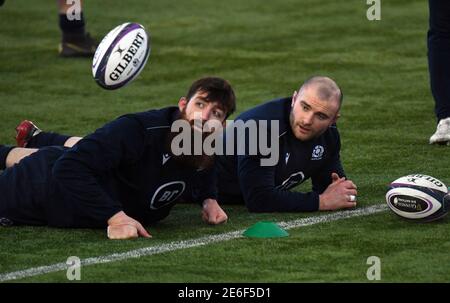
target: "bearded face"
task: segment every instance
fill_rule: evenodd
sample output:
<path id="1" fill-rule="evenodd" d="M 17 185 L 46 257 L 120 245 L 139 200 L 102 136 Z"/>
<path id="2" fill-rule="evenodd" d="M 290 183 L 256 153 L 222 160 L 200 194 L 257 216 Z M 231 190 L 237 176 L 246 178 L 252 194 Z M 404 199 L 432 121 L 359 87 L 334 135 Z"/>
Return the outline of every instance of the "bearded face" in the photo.
<path id="1" fill-rule="evenodd" d="M 184 152 L 181 154 L 175 154 L 172 149 L 172 142 L 176 137 L 180 135 L 182 130 L 175 132 L 169 132 L 167 136 L 166 147 L 173 159 L 181 166 L 190 169 L 209 169 L 214 163 L 214 155 L 206 155 L 203 149 L 203 144 L 208 136 L 209 136 L 214 132 L 214 128 L 212 131 L 205 130 L 205 126 L 206 120 L 198 119 L 193 119 L 189 120 L 186 113 L 186 109 L 182 109 L 179 119 L 189 124 L 190 130 L 190 134 L 183 144 L 188 144 L 187 147 L 182 145 Z M 202 145 L 196 147 L 195 143 L 200 144 Z M 201 144 L 198 139 L 198 138 L 201 138 Z"/>

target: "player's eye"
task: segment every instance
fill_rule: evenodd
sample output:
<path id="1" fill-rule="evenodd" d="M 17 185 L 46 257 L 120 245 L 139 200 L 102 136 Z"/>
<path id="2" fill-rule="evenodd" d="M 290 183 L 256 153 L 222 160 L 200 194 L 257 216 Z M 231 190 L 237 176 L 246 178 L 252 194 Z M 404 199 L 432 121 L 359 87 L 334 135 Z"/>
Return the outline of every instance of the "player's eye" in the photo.
<path id="1" fill-rule="evenodd" d="M 308 111 L 309 109 L 309 107 L 305 105 L 302 105 L 303 112 L 304 111 Z"/>
<path id="2" fill-rule="evenodd" d="M 220 111 L 214 110 L 216 111 L 213 111 L 214 118 L 215 117 L 219 119 L 222 119 L 223 115 L 224 114 Z"/>
<path id="3" fill-rule="evenodd" d="M 326 115 L 320 114 L 318 116 L 319 120 L 322 120 L 323 121 L 327 119 L 328 117 Z"/>
<path id="4" fill-rule="evenodd" d="M 202 102 L 196 102 L 196 106 L 201 109 L 203 109 L 205 106 L 206 105 Z"/>

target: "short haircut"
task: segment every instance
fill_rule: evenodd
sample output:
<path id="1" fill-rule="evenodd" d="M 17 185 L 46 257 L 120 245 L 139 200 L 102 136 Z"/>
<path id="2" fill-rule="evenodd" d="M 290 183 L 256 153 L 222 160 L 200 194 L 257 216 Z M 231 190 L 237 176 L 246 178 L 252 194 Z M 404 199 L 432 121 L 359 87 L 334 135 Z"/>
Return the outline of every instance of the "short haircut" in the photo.
<path id="1" fill-rule="evenodd" d="M 189 101 L 197 92 L 202 92 L 206 93 L 206 102 L 218 102 L 220 107 L 226 112 L 226 118 L 230 116 L 236 109 L 236 99 L 235 94 L 229 82 L 221 78 L 217 77 L 206 77 L 195 81 L 191 86 L 185 98 Z"/>
<path id="2" fill-rule="evenodd" d="M 313 76 L 306 80 L 301 87 L 300 91 L 310 86 L 315 86 L 317 96 L 319 99 L 328 101 L 333 99 L 337 101 L 340 109 L 343 101 L 343 94 L 341 89 L 334 80 L 328 77 L 320 76 Z"/>

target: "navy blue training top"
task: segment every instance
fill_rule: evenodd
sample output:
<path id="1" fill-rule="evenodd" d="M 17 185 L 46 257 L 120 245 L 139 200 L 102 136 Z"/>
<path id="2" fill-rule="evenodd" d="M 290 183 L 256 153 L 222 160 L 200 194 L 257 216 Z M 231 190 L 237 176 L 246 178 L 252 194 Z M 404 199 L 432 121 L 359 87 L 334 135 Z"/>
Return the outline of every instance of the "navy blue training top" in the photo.
<path id="1" fill-rule="evenodd" d="M 279 120 L 279 131 L 276 135 L 279 145 L 278 163 L 273 166 L 261 166 L 260 161 L 263 155 L 237 155 L 233 156 L 225 155 L 220 156 L 216 159 L 217 185 L 220 203 L 221 197 L 237 200 L 242 199 L 250 211 L 257 212 L 283 212 L 316 211 L 319 207 L 319 196 L 331 183 L 331 173 L 335 172 L 341 177 L 345 176 L 340 160 L 340 138 L 336 125 L 332 125 L 320 136 L 308 141 L 301 141 L 295 138 L 291 130 L 289 119 L 291 108 L 291 98 L 282 98 L 265 103 L 243 113 L 237 117 L 235 121 L 241 120 L 245 122 L 251 120 L 259 121 L 267 119 L 267 127 L 269 134 L 273 131 L 270 126 L 270 120 Z M 311 192 L 304 193 L 288 191 L 303 182 L 311 177 L 313 187 Z M 229 128 L 225 133 L 225 138 L 230 134 Z M 250 137 L 246 136 L 245 141 L 247 145 Z"/>
<path id="2" fill-rule="evenodd" d="M 181 116 L 177 107 L 168 108 L 121 116 L 80 140 L 74 147 L 68 150 L 53 165 L 51 188 L 53 205 L 47 209 L 49 225 L 79 227 L 102 227 L 107 225 L 107 220 L 122 209 L 128 215 L 144 223 L 155 222 L 167 216 L 174 203 L 180 198 L 200 203 L 207 198 L 216 199 L 213 169 L 201 170 L 185 167 L 171 157 L 166 143 L 172 122 Z"/>

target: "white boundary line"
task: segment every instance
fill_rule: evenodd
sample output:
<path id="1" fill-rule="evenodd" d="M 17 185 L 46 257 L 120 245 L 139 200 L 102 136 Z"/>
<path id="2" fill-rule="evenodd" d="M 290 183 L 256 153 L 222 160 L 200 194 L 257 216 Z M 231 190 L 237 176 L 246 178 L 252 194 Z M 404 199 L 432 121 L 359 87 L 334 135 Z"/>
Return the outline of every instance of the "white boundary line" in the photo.
<path id="1" fill-rule="evenodd" d="M 188 240 L 172 242 L 171 243 L 137 249 L 122 253 L 116 253 L 109 255 L 89 258 L 81 260 L 81 265 L 85 266 L 112 262 L 170 252 L 178 250 L 206 245 L 213 243 L 226 241 L 234 239 L 241 238 L 244 230 L 237 231 L 214 235 Z M 290 229 L 322 223 L 330 222 L 348 218 L 363 216 L 369 215 L 387 210 L 385 203 L 372 206 L 350 211 L 341 211 L 319 216 L 303 218 L 291 221 L 283 222 L 278 222 L 279 226 L 285 229 Z M 31 268 L 24 270 L 0 274 L 0 282 L 8 281 L 60 271 L 67 270 L 69 265 L 65 263 L 58 263 L 49 265 Z"/>

